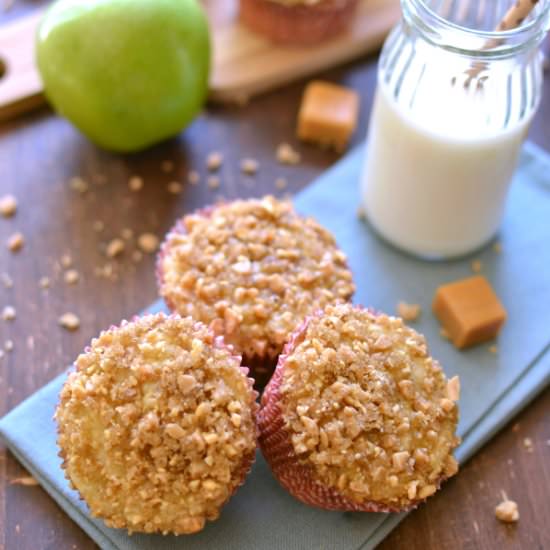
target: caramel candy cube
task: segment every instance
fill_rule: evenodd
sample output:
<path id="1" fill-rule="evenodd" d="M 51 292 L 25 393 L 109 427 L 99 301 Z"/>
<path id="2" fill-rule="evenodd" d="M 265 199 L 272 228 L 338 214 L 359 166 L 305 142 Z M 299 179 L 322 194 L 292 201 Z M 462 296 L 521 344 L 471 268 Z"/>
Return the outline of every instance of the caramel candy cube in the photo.
<path id="1" fill-rule="evenodd" d="M 494 338 L 498 333 L 506 318 L 506 311 L 487 280 L 481 276 L 474 276 L 469 278 L 453 282 L 439 287 L 436 292 L 432 306 L 433 312 L 445 329 L 454 345 L 458 348 L 465 348 Z"/>
<path id="2" fill-rule="evenodd" d="M 306 86 L 299 111 L 297 133 L 299 139 L 333 147 L 339 151 L 344 151 L 356 127 L 359 110 L 359 95 L 352 89 L 321 81 L 313 81 Z"/>

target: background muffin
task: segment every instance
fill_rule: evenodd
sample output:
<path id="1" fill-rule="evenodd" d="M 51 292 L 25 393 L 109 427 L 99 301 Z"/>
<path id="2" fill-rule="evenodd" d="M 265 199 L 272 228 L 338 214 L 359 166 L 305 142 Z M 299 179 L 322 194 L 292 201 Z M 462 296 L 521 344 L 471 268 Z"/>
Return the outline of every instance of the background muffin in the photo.
<path id="1" fill-rule="evenodd" d="M 348 300 L 354 291 L 351 274 L 346 265 L 346 257 L 337 247 L 332 235 L 313 220 L 300 217 L 288 202 L 279 201 L 271 196 L 260 200 L 241 200 L 219 205 L 183 218 L 168 235 L 159 255 L 158 266 L 159 291 L 170 308 L 183 315 L 188 315 L 209 325 L 244 356 L 245 365 L 254 366 L 275 359 L 295 327 L 308 315 L 328 304 Z"/>
<path id="2" fill-rule="evenodd" d="M 292 45 L 312 45 L 334 37 L 346 29 L 352 20 L 358 4 L 358 0 L 240 0 L 240 18 L 250 29 L 261 34 L 278 43 Z"/>
<path id="3" fill-rule="evenodd" d="M 88 505 L 92 515 L 103 518 L 108 526 L 136 531 L 184 534 L 202 530 L 206 520 L 216 520 L 222 506 L 244 480 L 251 466 L 256 450 L 255 403 L 256 395 L 239 360 L 207 327 L 188 318 L 158 314 L 140 318 L 103 332 L 76 361 L 76 371 L 70 374 L 60 394 L 60 402 L 55 415 L 58 425 L 58 440 L 66 476 Z"/>
<path id="4" fill-rule="evenodd" d="M 456 473 L 458 466 L 451 452 L 458 442 L 455 433 L 458 417 L 458 378 L 447 381 L 439 365 L 430 357 L 423 337 L 403 324 L 402 320 L 348 305 L 327 306 L 324 312 L 306 321 L 295 333 L 280 357 L 276 372 L 264 392 L 258 417 L 261 448 L 277 479 L 297 498 L 307 504 L 334 510 L 377 511 L 401 511 L 413 507 L 436 491 L 444 479 Z"/>

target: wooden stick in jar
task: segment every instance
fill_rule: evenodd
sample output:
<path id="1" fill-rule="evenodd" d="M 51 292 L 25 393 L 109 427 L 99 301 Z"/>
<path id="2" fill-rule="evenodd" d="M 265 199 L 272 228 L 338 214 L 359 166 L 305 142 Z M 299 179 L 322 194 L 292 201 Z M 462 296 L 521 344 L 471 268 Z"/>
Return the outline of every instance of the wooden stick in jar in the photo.
<path id="1" fill-rule="evenodd" d="M 539 0 L 518 0 L 507 12 L 496 28 L 496 32 L 500 32 L 510 30 L 519 27 L 525 20 Z M 472 66 L 466 73 L 468 76 L 464 84 L 465 88 L 468 88 L 473 80 L 485 69 L 487 63 L 481 62 L 475 62 Z M 496 38 L 487 41 L 483 48 L 485 50 L 493 48 L 500 44 L 501 40 Z"/>

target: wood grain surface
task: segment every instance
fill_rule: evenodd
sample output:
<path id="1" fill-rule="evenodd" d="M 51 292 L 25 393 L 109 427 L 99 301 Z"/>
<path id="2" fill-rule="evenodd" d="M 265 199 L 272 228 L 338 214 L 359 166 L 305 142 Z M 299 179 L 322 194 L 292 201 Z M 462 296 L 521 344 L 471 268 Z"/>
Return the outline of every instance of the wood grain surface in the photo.
<path id="1" fill-rule="evenodd" d="M 10 410 L 65 368 L 99 330 L 134 314 L 155 299 L 154 257 L 146 254 L 141 261 L 134 262 L 135 238 L 129 239 L 122 257 L 110 261 L 105 255 L 105 244 L 129 228 L 135 236 L 147 231 L 162 236 L 178 216 L 223 196 L 229 198 L 298 192 L 338 158 L 335 154 L 295 143 L 294 134 L 295 118 L 304 81 L 259 98 L 241 108 L 210 107 L 184 134 L 139 155 L 121 156 L 99 151 L 65 121 L 45 109 L 0 126 L 0 196 L 11 192 L 20 203 L 16 217 L 0 220 L 0 274 L 8 273 L 14 285 L 7 289 L 0 278 L 0 307 L 14 305 L 18 317 L 12 322 L 0 321 L 0 350 L 9 339 L 15 348 L 0 360 L 0 416 Z M 550 549 L 550 390 L 546 391 L 463 468 L 461 473 L 411 516 L 380 546 L 385 550 L 466 549 Z M 40 487 L 13 484 L 13 480 L 27 475 L 12 456 L 0 445 L 0 548 L 9 550 L 88 549 L 96 547 Z M 355 87 L 362 95 L 361 121 L 353 143 L 363 140 L 375 83 L 375 58 L 369 58 L 318 76 Z M 531 139 L 550 151 L 550 76 L 546 76 L 544 102 L 531 130 Z M 518 525 L 503 525 L 494 518 L 494 507 L 500 500 L 502 491 L 518 502 L 521 516 Z M 225 159 L 220 175 L 220 189 L 210 189 L 206 183 L 205 157 L 213 150 L 222 151 Z M 303 161 L 296 167 L 279 166 L 275 157 L 276 146 L 285 140 L 297 146 Z M 17 0 L 10 11 L 0 15 L 0 23 L 40 6 L 41 2 Z M 72 311 L 81 319 L 80 330 L 70 333 L 58 326 L 58 317 Z M 258 159 L 261 168 L 255 178 L 241 175 L 238 164 L 243 157 Z M 75 286 L 64 282 L 63 255 L 69 255 L 81 279 Z M 4 241 L 17 230 L 25 236 L 25 247 L 15 255 L 7 251 Z M 85 194 L 73 189 L 69 180 L 77 175 L 89 185 Z M 133 175 L 143 178 L 144 186 L 139 192 L 129 191 L 128 182 Z M 198 169 L 202 180 L 195 186 L 185 183 L 189 169 Z M 171 180 L 183 183 L 182 193 L 174 195 L 166 189 Z M 113 277 L 97 276 L 96 271 L 110 263 Z M 280 176 L 288 179 L 288 189 L 276 189 L 274 182 Z M 167 160 L 174 162 L 174 171 L 165 174 L 160 165 Z M 40 289 L 40 278 L 49 277 L 50 289 Z M 532 453 L 524 445 L 525 437 L 532 439 Z"/>

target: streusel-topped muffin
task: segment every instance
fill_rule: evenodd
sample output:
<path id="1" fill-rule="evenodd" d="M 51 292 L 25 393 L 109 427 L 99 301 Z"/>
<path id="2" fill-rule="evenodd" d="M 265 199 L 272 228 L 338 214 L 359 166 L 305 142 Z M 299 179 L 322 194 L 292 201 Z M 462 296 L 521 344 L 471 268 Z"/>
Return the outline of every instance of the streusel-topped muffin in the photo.
<path id="1" fill-rule="evenodd" d="M 253 358 L 274 359 L 280 353 L 289 335 L 306 316 L 327 305 L 349 300 L 354 291 L 351 273 L 346 264 L 346 256 L 338 248 L 332 235 L 313 220 L 298 216 L 290 203 L 268 196 L 262 199 L 240 200 L 215 206 L 184 217 L 167 236 L 158 258 L 158 276 L 160 292 L 171 309 L 183 315 L 189 315 L 209 325 L 245 356 L 245 365 Z"/>
<path id="2" fill-rule="evenodd" d="M 92 515 L 103 518 L 108 526 L 132 531 L 184 534 L 202 530 L 206 520 L 216 520 L 222 506 L 244 481 L 254 459 L 256 446 L 256 393 L 237 356 L 204 325 L 189 318 L 159 314 L 142 317 L 102 332 L 76 361 L 76 370 L 70 374 L 62 390 L 55 416 L 58 424 L 58 442 L 66 476 L 88 505 Z"/>
<path id="3" fill-rule="evenodd" d="M 458 466 L 451 453 L 459 441 L 455 434 L 458 417 L 459 382 L 457 377 L 447 380 L 439 364 L 430 357 L 424 337 L 408 327 L 399 319 L 347 304 L 328 307 L 321 313 L 305 321 L 291 338 L 262 397 L 258 418 L 262 451 L 277 478 L 295 497 L 308 504 L 332 510 L 368 511 L 398 511 L 410 509 L 436 492 L 443 480 L 455 474 Z"/>

